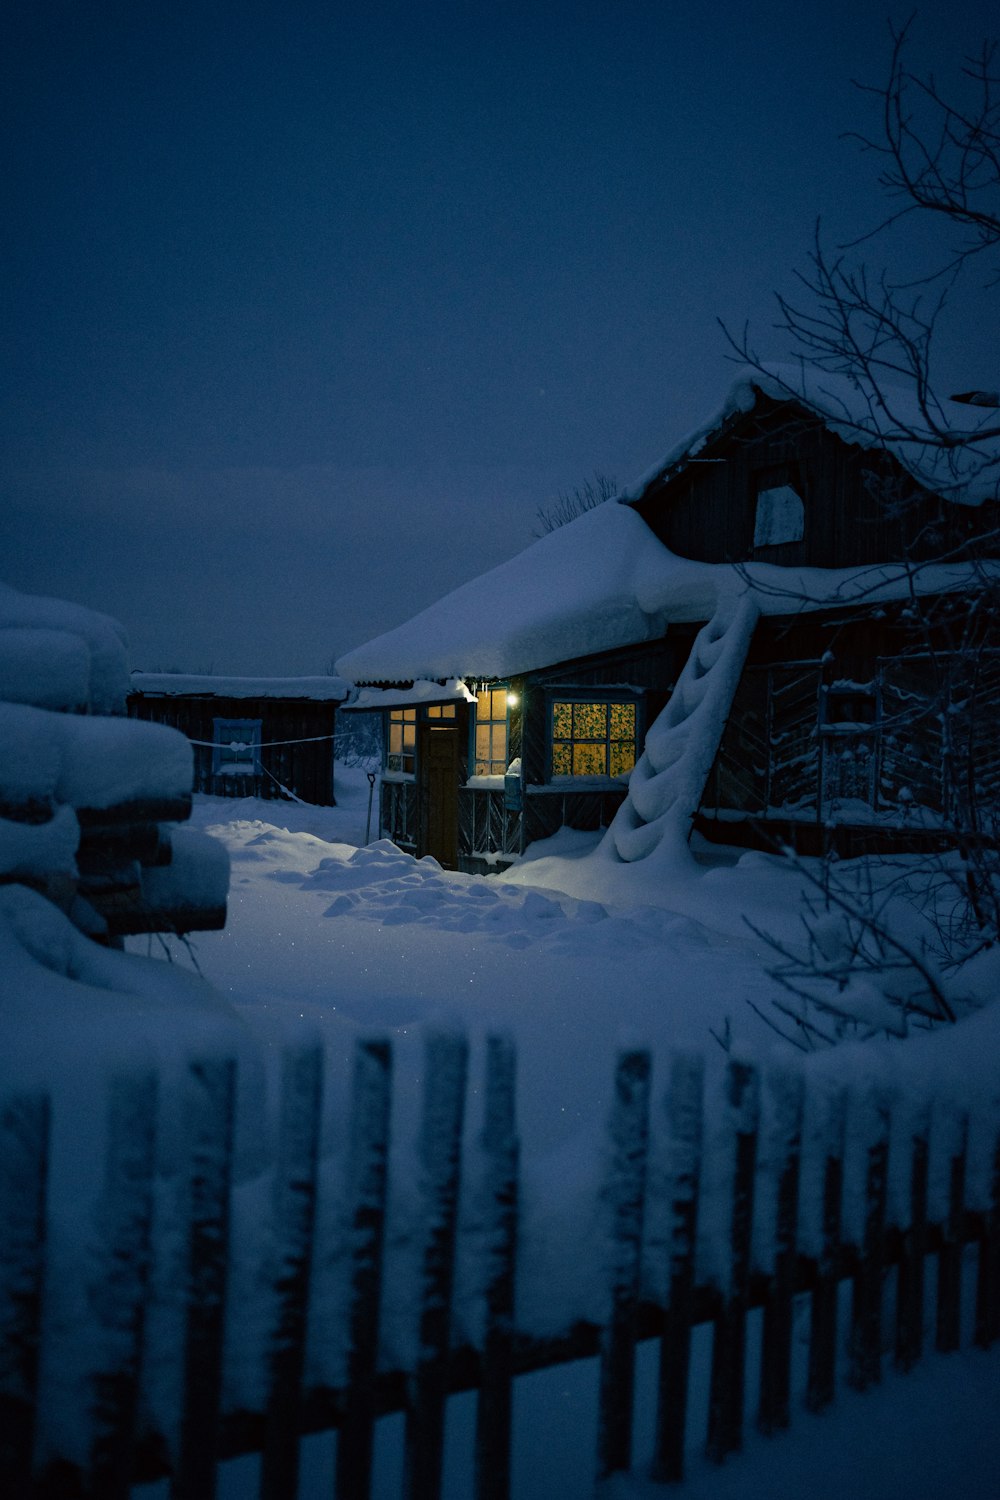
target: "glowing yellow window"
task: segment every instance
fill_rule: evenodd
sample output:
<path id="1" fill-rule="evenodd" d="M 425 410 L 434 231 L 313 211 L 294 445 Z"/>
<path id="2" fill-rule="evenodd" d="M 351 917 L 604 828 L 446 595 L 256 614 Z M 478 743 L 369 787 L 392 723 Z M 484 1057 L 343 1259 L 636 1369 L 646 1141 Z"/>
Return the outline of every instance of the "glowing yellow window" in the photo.
<path id="1" fill-rule="evenodd" d="M 634 702 L 557 700 L 552 703 L 552 776 L 623 776 L 633 768 L 636 756 L 636 706 Z"/>
<path id="2" fill-rule="evenodd" d="M 389 711 L 388 747 L 386 766 L 388 770 L 412 773 L 414 769 L 416 734 L 416 708 L 400 708 Z"/>
<path id="3" fill-rule="evenodd" d="M 508 759 L 507 705 L 508 701 L 507 688 L 481 690 L 477 695 L 475 730 L 475 775 L 501 775 L 506 771 Z"/>
<path id="4" fill-rule="evenodd" d="M 431 720 L 454 720 L 456 716 L 455 704 L 448 705 L 437 705 L 429 707 L 426 709 L 427 718 Z"/>

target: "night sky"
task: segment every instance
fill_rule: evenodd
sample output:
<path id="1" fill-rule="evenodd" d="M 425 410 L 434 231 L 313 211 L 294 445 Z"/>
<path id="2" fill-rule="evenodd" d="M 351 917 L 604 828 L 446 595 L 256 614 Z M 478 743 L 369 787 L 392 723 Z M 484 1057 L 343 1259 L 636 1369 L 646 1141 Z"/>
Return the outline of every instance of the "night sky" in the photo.
<path id="1" fill-rule="evenodd" d="M 873 164 L 840 134 L 873 125 L 872 109 L 850 83 L 884 78 L 889 48 L 886 13 L 866 0 L 821 7 L 793 0 L 725 5 L 541 0 L 527 3 L 221 3 L 10 0 L 1 44 L 3 314 L 0 578 L 18 588 L 80 600 L 124 621 L 138 668 L 272 674 L 312 672 L 530 542 L 537 508 L 601 470 L 625 485 L 718 406 L 733 371 L 717 318 L 739 328 L 748 317 L 764 354 L 788 353 L 773 325 L 772 289 L 791 290 L 820 214 L 833 242 L 875 222 L 883 208 Z M 996 384 L 996 299 L 975 286 L 957 302 L 941 373 L 953 389 Z M 917 18 L 912 61 L 950 75 L 994 21 L 993 5 L 957 2 Z"/>

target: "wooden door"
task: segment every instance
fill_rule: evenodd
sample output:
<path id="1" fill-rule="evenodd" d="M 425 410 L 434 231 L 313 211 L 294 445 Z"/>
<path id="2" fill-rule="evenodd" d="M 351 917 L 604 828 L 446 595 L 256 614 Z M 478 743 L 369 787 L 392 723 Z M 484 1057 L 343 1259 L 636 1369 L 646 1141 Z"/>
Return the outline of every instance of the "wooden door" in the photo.
<path id="1" fill-rule="evenodd" d="M 459 757 L 458 730 L 455 725 L 431 724 L 421 725 L 419 749 L 421 804 L 421 838 L 420 855 L 432 855 L 444 868 L 455 869 L 458 863 L 458 801 Z"/>

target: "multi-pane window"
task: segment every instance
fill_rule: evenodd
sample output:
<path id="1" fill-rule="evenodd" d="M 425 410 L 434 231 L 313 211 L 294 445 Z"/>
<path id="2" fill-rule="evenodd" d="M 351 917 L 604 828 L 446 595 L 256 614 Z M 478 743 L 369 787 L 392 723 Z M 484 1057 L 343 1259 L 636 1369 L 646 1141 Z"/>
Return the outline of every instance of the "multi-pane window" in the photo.
<path id="1" fill-rule="evenodd" d="M 214 723 L 213 774 L 229 776 L 252 776 L 258 770 L 262 723 L 261 719 L 241 720 L 215 718 Z"/>
<path id="2" fill-rule="evenodd" d="M 507 723 L 507 710 L 508 696 L 506 687 L 481 690 L 477 695 L 475 730 L 475 775 L 504 774 L 507 768 L 508 734 Z"/>
<path id="3" fill-rule="evenodd" d="M 598 775 L 619 776 L 631 771 L 636 759 L 636 706 L 634 702 L 588 701 L 557 699 L 552 702 L 552 775 Z"/>
<path id="4" fill-rule="evenodd" d="M 389 710 L 389 730 L 388 735 L 387 770 L 412 773 L 415 765 L 416 729 L 416 708 L 398 708 Z"/>
<path id="5" fill-rule="evenodd" d="M 449 704 L 447 705 L 436 705 L 428 707 L 425 712 L 428 719 L 433 721 L 442 720 L 454 720 L 456 716 L 455 704 Z"/>

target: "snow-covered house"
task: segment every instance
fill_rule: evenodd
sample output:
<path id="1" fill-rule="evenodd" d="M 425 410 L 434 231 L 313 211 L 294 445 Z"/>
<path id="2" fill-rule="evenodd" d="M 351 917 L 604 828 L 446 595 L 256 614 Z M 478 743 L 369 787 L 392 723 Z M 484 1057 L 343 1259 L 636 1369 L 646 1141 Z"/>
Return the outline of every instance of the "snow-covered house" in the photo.
<path id="1" fill-rule="evenodd" d="M 767 846 L 784 839 L 810 851 L 835 840 L 845 852 L 940 837 L 948 819 L 949 759 L 966 752 L 978 795 L 993 801 L 1000 786 L 1000 668 L 991 610 L 967 608 L 970 589 L 980 601 L 997 568 L 981 558 L 998 523 L 996 411 L 952 400 L 928 412 L 901 398 L 877 408 L 843 378 L 782 368 L 741 373 L 719 411 L 625 494 L 544 537 L 520 555 L 454 591 L 410 621 L 341 658 L 336 669 L 357 685 L 349 710 L 381 710 L 386 717 L 381 830 L 403 847 L 467 870 L 495 867 L 563 825 L 594 829 L 615 822 L 616 858 L 643 857 L 668 824 L 685 839 L 693 824 L 710 837 Z"/>
<path id="2" fill-rule="evenodd" d="M 129 685 L 128 710 L 132 717 L 168 724 L 186 734 L 194 748 L 194 791 L 220 796 L 291 797 L 317 805 L 334 805 L 334 756 L 336 708 L 348 694 L 348 683 L 336 676 L 269 678 L 134 672 Z"/>

